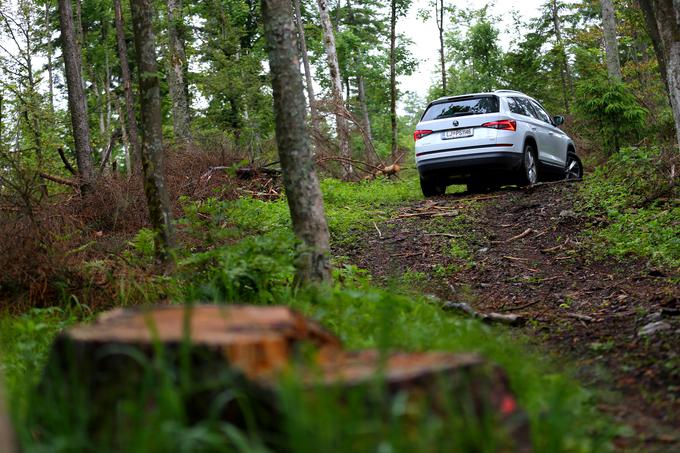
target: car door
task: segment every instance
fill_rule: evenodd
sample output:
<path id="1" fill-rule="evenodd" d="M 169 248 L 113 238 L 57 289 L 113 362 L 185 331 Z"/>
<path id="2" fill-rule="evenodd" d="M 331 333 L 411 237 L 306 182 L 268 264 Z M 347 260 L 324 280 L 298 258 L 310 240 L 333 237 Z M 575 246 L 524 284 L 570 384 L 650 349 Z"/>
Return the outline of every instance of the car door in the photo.
<path id="1" fill-rule="evenodd" d="M 539 126 L 544 137 L 545 148 L 541 150 L 542 154 L 539 153 L 539 160 L 548 165 L 563 167 L 566 161 L 566 155 L 562 155 L 566 153 L 566 146 L 564 142 L 566 136 L 562 131 L 555 127 L 550 116 L 538 102 L 532 99 L 528 100 L 541 122 Z"/>
<path id="2" fill-rule="evenodd" d="M 529 99 L 524 97 L 514 97 L 513 99 L 516 103 L 520 113 L 525 116 L 527 124 L 537 144 L 537 151 L 539 160 L 545 160 L 545 155 L 546 151 L 550 146 L 550 138 L 547 134 L 544 128 L 544 122 L 539 117 L 537 113 L 529 101 Z"/>

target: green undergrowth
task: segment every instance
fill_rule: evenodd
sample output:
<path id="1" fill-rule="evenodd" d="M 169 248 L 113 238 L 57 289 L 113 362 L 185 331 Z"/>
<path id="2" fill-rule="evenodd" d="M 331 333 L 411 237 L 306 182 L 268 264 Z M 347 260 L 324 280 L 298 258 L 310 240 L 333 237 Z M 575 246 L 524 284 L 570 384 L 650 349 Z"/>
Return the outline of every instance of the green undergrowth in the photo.
<path id="1" fill-rule="evenodd" d="M 158 276 L 152 290 L 177 303 L 229 303 L 280 304 L 290 306 L 313 318 L 339 336 L 347 349 L 377 348 L 381 350 L 476 352 L 503 367 L 521 406 L 526 409 L 531 425 L 530 441 L 535 451 L 607 451 L 616 429 L 595 410 L 592 395 L 569 376 L 570 372 L 525 343 L 513 330 L 493 327 L 443 311 L 435 299 L 397 288 L 377 288 L 366 271 L 337 260 L 332 287 L 295 288 L 293 283 L 296 242 L 290 229 L 285 201 L 265 202 L 246 198 L 235 201 L 186 202 L 185 217 L 178 222 L 189 241 L 178 253 L 177 269 L 171 276 Z M 301 388 L 294 372 L 282 382 L 278 396 L 281 403 L 274 438 L 270 429 L 248 421 L 244 427 L 226 423 L 217 415 L 196 422 L 185 406 L 208 389 L 163 362 L 149 361 L 141 384 L 116 404 L 116 410 L 94 434 L 89 427 L 93 419 L 92 408 L 80 399 L 36 391 L 49 346 L 56 333 L 66 325 L 92 316 L 85 308 L 79 307 L 36 309 L 18 317 L 0 319 L 0 362 L 8 385 L 15 423 L 24 451 L 310 451 L 496 451 L 502 440 L 491 423 L 471 423 L 463 411 L 433 411 L 430 406 L 414 407 L 402 396 L 388 398 L 380 382 L 351 398 Z M 392 216 L 398 207 L 421 196 L 414 176 L 396 182 L 376 181 L 348 185 L 328 179 L 322 182 L 333 241 L 353 241 L 362 229 L 374 227 L 372 222 Z M 143 229 L 131 243 L 124 259 L 141 266 L 152 256 L 151 236 Z M 229 391 L 229 386 L 215 377 L 210 384 L 224 387 L 211 402 L 216 415 L 232 399 L 249 408 L 248 398 Z M 459 398 L 455 391 L 442 397 Z M 455 248 L 451 253 L 456 256 L 464 252 Z"/>
<path id="2" fill-rule="evenodd" d="M 596 169 L 585 181 L 580 193 L 582 211 L 587 214 L 598 227 L 589 229 L 588 235 L 592 238 L 595 252 L 619 257 L 635 255 L 647 258 L 651 264 L 671 267 L 676 269 L 680 267 L 680 238 L 677 233 L 680 228 L 680 207 L 677 203 L 678 189 L 666 190 L 670 182 L 664 173 L 664 164 L 659 148 L 623 148 L 604 165 Z M 604 223 L 602 228 L 599 223 Z"/>

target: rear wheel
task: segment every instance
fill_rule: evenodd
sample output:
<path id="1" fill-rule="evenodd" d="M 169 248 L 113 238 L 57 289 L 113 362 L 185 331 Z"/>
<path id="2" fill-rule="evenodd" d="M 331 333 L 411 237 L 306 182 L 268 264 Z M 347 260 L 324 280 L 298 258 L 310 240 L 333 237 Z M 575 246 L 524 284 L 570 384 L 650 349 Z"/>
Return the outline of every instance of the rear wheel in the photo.
<path id="1" fill-rule="evenodd" d="M 583 166 L 581 161 L 579 157 L 574 153 L 568 153 L 565 171 L 565 179 L 581 179 L 583 176 Z"/>
<path id="2" fill-rule="evenodd" d="M 422 192 L 425 197 L 441 196 L 445 193 L 446 189 L 446 185 L 445 181 L 441 178 L 428 178 L 421 176 L 420 179 L 420 183 Z"/>
<path id="3" fill-rule="evenodd" d="M 536 157 L 536 152 L 533 145 L 529 143 L 527 143 L 524 148 L 522 163 L 522 167 L 520 171 L 519 180 L 519 184 L 522 186 L 534 185 L 538 180 L 538 167 Z"/>

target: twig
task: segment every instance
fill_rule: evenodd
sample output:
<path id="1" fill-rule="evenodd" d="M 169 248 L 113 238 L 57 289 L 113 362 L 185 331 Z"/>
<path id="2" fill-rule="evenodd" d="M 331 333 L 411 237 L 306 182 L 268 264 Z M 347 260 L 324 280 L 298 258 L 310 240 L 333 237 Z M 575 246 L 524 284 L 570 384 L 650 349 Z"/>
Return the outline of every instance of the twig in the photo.
<path id="1" fill-rule="evenodd" d="M 532 233 L 534 230 L 531 228 L 527 228 L 526 230 L 521 233 L 506 240 L 505 242 L 508 243 L 525 237 Z"/>
<path id="2" fill-rule="evenodd" d="M 426 233 L 425 236 L 441 236 L 451 238 L 460 238 L 464 235 L 445 233 Z"/>
<path id="3" fill-rule="evenodd" d="M 503 258 L 508 260 L 515 261 L 520 261 L 527 262 L 530 260 L 527 258 L 516 257 L 510 256 L 503 256 Z"/>
<path id="4" fill-rule="evenodd" d="M 544 300 L 539 298 L 533 301 L 523 305 L 514 307 L 504 308 L 503 307 L 502 311 L 512 311 L 521 310 L 530 307 L 543 301 Z"/>
<path id="5" fill-rule="evenodd" d="M 383 237 L 382 234 L 375 221 L 374 220 L 373 224 L 375 228 L 378 233 L 380 239 L 384 238 Z"/>
<path id="6" fill-rule="evenodd" d="M 563 244 L 559 244 L 556 246 L 540 250 L 543 253 L 547 253 L 556 251 L 561 249 L 562 247 L 563 249 Z"/>

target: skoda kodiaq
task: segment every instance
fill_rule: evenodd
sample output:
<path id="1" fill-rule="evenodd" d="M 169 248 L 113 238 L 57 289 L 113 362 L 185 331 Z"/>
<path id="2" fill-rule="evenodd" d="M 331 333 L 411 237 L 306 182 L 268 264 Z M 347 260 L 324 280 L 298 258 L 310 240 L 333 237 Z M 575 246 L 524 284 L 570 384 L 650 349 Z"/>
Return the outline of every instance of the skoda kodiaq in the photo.
<path id="1" fill-rule="evenodd" d="M 426 197 L 444 194 L 447 186 L 456 183 L 466 183 L 469 191 L 477 191 L 510 183 L 530 185 L 548 177 L 582 178 L 583 168 L 572 141 L 558 126 L 565 122 L 562 116 L 551 117 L 537 100 L 519 92 L 508 90 L 498 90 L 494 92 L 445 97 L 430 102 L 414 132 L 416 163 L 419 172 L 422 191 Z"/>

